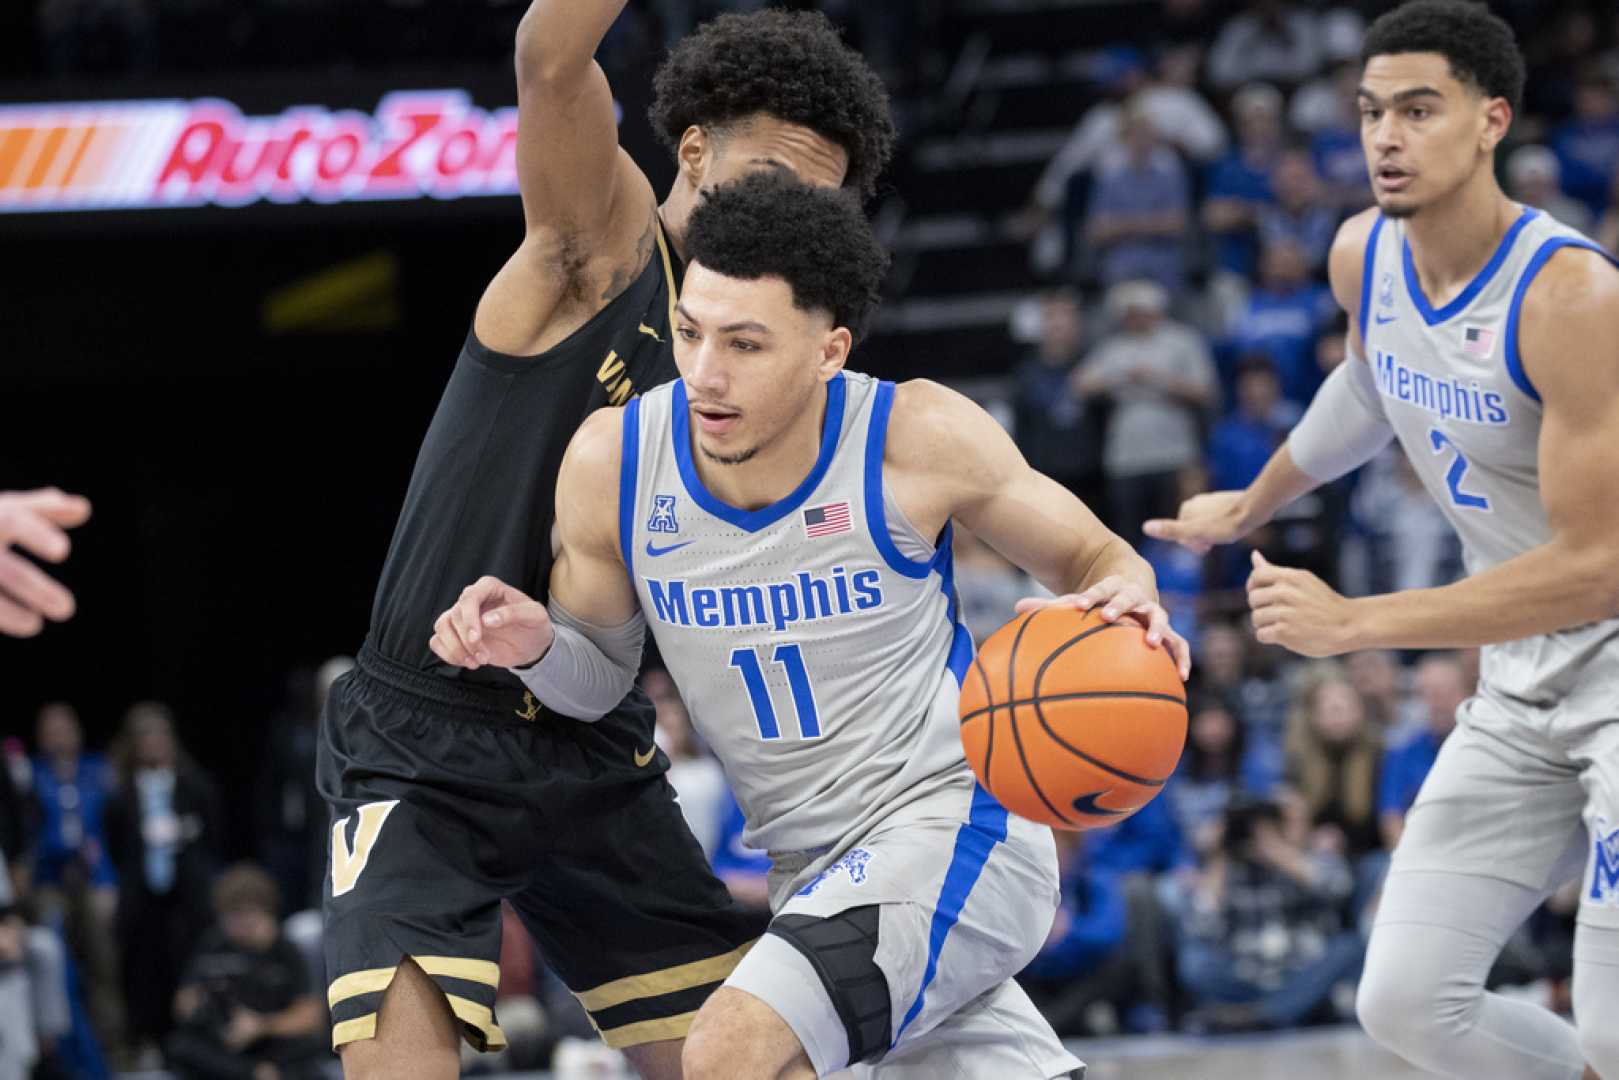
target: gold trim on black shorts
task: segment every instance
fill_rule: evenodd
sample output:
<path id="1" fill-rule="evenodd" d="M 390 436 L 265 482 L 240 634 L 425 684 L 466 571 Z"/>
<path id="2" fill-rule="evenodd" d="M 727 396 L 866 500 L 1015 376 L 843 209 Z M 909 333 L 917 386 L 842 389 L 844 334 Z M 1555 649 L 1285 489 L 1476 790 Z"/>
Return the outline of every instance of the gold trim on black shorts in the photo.
<path id="1" fill-rule="evenodd" d="M 754 943 L 750 941 L 727 953 L 654 971 L 620 978 L 576 994 L 605 1043 L 611 1048 L 621 1049 L 655 1041 L 684 1038 L 703 999 L 729 976 Z"/>
<path id="2" fill-rule="evenodd" d="M 487 987 L 491 1002 L 500 978 L 499 965 L 489 961 L 459 957 L 433 956 L 411 956 L 412 960 L 437 984 L 445 996 L 453 1013 L 463 1025 L 462 1034 L 474 1048 L 480 1051 L 498 1050 L 506 1046 L 506 1038 L 494 1019 L 492 1007 L 453 992 L 439 980 L 452 979 Z M 347 1042 L 376 1037 L 377 1007 L 398 969 L 397 965 L 352 972 L 341 976 L 329 985 L 328 1004 L 333 1011 L 332 1045 L 334 1052 Z M 369 997 L 362 1005 L 368 1010 L 337 1021 L 336 1014 L 341 1004 Z"/>

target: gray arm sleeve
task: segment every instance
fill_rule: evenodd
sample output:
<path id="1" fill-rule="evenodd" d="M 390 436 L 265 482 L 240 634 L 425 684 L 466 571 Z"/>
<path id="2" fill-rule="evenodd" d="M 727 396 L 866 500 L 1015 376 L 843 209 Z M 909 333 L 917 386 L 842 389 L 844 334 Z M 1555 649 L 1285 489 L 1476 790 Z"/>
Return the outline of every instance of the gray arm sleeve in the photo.
<path id="1" fill-rule="evenodd" d="M 542 705 L 560 714 L 584 721 L 596 721 L 609 712 L 630 692 L 639 669 L 646 623 L 640 611 L 620 626 L 605 628 L 587 624 L 553 602 L 546 605 L 556 634 L 550 648 L 540 660 L 526 668 L 512 669 Z"/>
<path id="2" fill-rule="evenodd" d="M 1287 443 L 1292 459 L 1299 469 L 1318 483 L 1328 483 L 1369 461 L 1394 437 L 1369 365 L 1352 352 L 1329 374 L 1300 421 L 1290 434 Z"/>

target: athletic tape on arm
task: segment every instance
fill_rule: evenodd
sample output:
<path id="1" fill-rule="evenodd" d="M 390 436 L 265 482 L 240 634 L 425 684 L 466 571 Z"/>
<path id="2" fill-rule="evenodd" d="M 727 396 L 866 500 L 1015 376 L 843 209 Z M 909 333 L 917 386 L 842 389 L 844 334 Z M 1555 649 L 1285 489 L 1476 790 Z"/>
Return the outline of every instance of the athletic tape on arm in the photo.
<path id="1" fill-rule="evenodd" d="M 556 636 L 543 658 L 527 668 L 512 669 L 543 706 L 555 712 L 584 721 L 596 721 L 613 709 L 630 692 L 640 665 L 646 622 L 639 611 L 628 622 L 607 629 L 583 622 L 553 601 L 547 606 Z"/>
<path id="2" fill-rule="evenodd" d="M 1287 445 L 1296 467 L 1318 483 L 1330 482 L 1370 460 L 1394 437 L 1369 365 L 1352 352 L 1328 375 L 1300 422 L 1289 435 Z"/>

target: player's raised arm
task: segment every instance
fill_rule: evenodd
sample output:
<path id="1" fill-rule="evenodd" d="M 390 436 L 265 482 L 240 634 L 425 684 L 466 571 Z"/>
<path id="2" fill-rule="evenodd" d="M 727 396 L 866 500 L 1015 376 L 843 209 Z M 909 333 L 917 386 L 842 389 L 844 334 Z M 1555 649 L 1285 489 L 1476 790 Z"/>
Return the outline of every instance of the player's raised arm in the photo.
<path id="1" fill-rule="evenodd" d="M 517 165 L 525 219 L 524 243 L 491 284 L 478 311 L 477 333 L 486 346 L 522 356 L 548 348 L 626 286 L 649 253 L 654 201 L 649 182 L 619 146 L 614 100 L 606 76 L 593 56 L 602 39 L 625 6 L 625 0 L 534 0 L 518 28 L 515 51 L 519 110 Z"/>
<path id="2" fill-rule="evenodd" d="M 1366 363 L 1359 323 L 1365 250 L 1378 213 L 1375 209 L 1358 214 L 1340 227 L 1331 250 L 1328 270 L 1334 296 L 1350 318 L 1346 359 L 1327 379 L 1298 425 L 1247 489 L 1199 494 L 1182 505 L 1176 518 L 1147 521 L 1143 530 L 1152 537 L 1175 541 L 1202 555 L 1215 545 L 1233 542 L 1269 522 L 1279 509 L 1310 491 L 1353 470 L 1379 452 L 1393 437 Z"/>
<path id="3" fill-rule="evenodd" d="M 915 380 L 897 388 L 885 456 L 885 468 L 899 487 L 901 505 L 913 523 L 924 527 L 953 518 L 1058 595 L 1057 601 L 1085 609 L 1100 606 L 1105 620 L 1135 616 L 1147 626 L 1149 642 L 1169 647 L 1184 678 L 1190 670 L 1186 643 L 1169 628 L 1167 613 L 1160 607 L 1153 569 L 1067 489 L 1030 467 L 1004 429 L 978 405 L 954 391 L 926 380 Z M 1047 601 L 1024 601 L 1019 610 Z"/>

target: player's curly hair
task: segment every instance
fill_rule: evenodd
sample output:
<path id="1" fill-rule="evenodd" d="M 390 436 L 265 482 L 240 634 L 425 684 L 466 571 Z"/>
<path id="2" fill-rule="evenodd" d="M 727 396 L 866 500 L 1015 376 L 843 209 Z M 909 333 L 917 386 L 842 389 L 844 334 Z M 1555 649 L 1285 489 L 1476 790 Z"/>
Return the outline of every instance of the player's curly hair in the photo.
<path id="1" fill-rule="evenodd" d="M 1525 81 L 1525 64 L 1510 26 L 1481 3 L 1464 0 L 1413 0 L 1375 19 L 1365 35 L 1361 55 L 1362 63 L 1378 55 L 1418 52 L 1444 54 L 1455 77 L 1481 91 L 1485 96 L 1505 98 L 1516 113 L 1520 107 Z"/>
<path id="2" fill-rule="evenodd" d="M 747 280 L 777 276 L 789 283 L 795 306 L 804 311 L 829 311 L 836 325 L 848 328 L 858 340 L 880 302 L 880 288 L 890 260 L 875 237 L 858 201 L 849 193 L 806 185 L 782 169 L 756 173 L 707 191 L 690 218 L 686 240 L 690 260 L 722 275 Z"/>
<path id="3" fill-rule="evenodd" d="M 757 112 L 809 128 L 846 149 L 849 161 L 844 185 L 869 199 L 892 153 L 896 135 L 884 84 L 860 55 L 844 43 L 837 30 L 821 12 L 763 11 L 727 14 L 710 21 L 675 46 L 653 77 L 654 99 L 648 112 L 653 128 L 673 154 L 689 126 L 720 127 Z"/>

